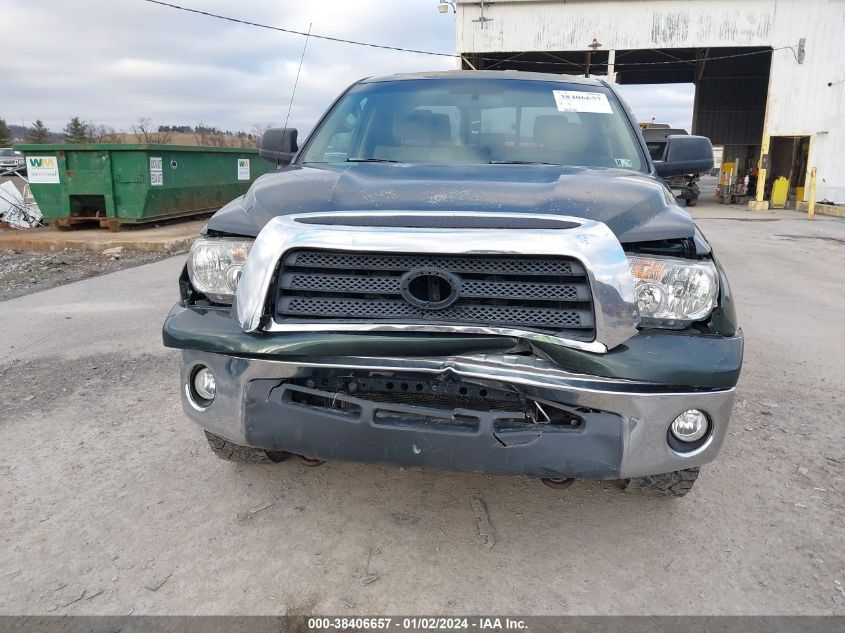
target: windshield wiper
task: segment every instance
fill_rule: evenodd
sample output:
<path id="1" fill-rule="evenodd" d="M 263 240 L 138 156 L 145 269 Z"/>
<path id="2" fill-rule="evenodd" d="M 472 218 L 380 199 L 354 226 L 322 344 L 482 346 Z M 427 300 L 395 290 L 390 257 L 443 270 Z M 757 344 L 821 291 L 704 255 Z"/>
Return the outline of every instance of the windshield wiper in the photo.
<path id="1" fill-rule="evenodd" d="M 554 163 L 539 161 L 511 160 L 510 160 L 490 160 L 487 164 L 505 164 L 528 165 L 557 165 Z"/>
<path id="2" fill-rule="evenodd" d="M 381 158 L 365 157 L 353 157 L 351 158 L 347 158 L 345 162 L 366 162 L 389 163 L 396 163 L 400 161 Z"/>

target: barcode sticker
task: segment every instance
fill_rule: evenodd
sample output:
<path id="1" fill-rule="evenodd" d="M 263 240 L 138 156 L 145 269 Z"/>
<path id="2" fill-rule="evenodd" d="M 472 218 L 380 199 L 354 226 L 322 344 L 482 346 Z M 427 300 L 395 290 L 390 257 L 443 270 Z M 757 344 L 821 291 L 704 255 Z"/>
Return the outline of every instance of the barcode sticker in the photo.
<path id="1" fill-rule="evenodd" d="M 613 112 L 607 96 L 603 93 L 593 92 L 552 90 L 557 108 L 561 112 L 588 113 L 595 113 L 612 114 Z"/>

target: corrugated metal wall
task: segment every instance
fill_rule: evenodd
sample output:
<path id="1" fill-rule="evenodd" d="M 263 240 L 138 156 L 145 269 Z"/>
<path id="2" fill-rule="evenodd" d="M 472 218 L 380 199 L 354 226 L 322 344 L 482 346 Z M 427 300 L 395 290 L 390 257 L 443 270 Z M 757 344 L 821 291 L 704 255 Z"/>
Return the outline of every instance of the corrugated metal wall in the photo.
<path id="1" fill-rule="evenodd" d="M 704 79 L 696 84 L 696 104 L 693 120 L 693 132 L 709 137 L 714 145 L 741 144 L 759 145 L 762 137 L 764 122 L 767 79 L 746 80 L 742 79 L 721 78 L 717 79 Z"/>
<path id="2" fill-rule="evenodd" d="M 706 62 L 697 82 L 693 118 L 693 129 L 695 133 L 707 136 L 717 145 L 759 145 L 762 139 L 770 70 L 771 53 Z M 731 55 L 731 49 L 710 49 L 713 56 Z"/>
<path id="3" fill-rule="evenodd" d="M 584 50 L 595 36 L 606 48 L 626 49 L 647 48 L 677 48 L 711 46 L 765 46 L 771 43 L 777 0 L 635 0 L 631 1 L 609 0 L 494 0 L 487 3 L 484 14 L 491 21 L 481 24 L 473 21 L 481 16 L 480 2 L 459 2 L 456 34 L 458 52 L 484 51 L 501 52 L 525 50 Z"/>

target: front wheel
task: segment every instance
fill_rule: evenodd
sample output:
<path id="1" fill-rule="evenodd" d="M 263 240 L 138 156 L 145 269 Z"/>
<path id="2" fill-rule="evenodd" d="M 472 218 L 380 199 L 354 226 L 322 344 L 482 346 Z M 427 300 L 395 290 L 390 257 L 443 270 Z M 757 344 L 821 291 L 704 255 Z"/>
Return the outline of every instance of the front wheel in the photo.
<path id="1" fill-rule="evenodd" d="M 257 448 L 242 446 L 231 442 L 223 438 L 209 432 L 205 430 L 205 435 L 212 452 L 221 459 L 228 461 L 240 463 L 265 463 L 269 460 L 270 462 L 277 463 L 286 460 L 291 454 L 285 451 L 267 451 Z"/>
<path id="2" fill-rule="evenodd" d="M 691 491 L 701 469 L 697 467 L 689 469 L 630 479 L 625 490 L 640 492 L 652 495 L 667 497 L 683 497 Z"/>

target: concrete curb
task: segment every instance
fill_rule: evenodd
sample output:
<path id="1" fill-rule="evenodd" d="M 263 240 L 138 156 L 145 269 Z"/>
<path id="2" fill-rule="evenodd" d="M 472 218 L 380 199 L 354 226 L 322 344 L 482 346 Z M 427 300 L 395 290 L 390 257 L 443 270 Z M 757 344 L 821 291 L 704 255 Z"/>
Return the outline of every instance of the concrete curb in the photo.
<path id="1" fill-rule="evenodd" d="M 66 249 L 102 252 L 106 250 L 119 247 L 127 251 L 169 253 L 186 252 L 198 236 L 205 221 L 195 221 L 147 228 L 130 230 L 114 233 L 101 229 L 82 229 L 60 230 L 50 226 L 33 229 L 9 230 L 0 230 L 0 250 L 15 250 L 41 252 L 57 251 Z"/>
<path id="2" fill-rule="evenodd" d="M 822 215 L 834 217 L 845 218 L 845 206 L 821 204 L 822 203 L 816 203 L 814 207 L 814 213 L 818 215 Z M 801 201 L 797 205 L 797 210 L 804 213 L 808 212 L 809 203 Z"/>
<path id="3" fill-rule="evenodd" d="M 0 250 L 16 250 L 41 252 L 58 251 L 66 249 L 92 251 L 99 252 L 113 248 L 120 247 L 128 251 L 175 253 L 187 251 L 196 237 L 175 238 L 158 241 L 110 239 L 98 240 L 66 240 L 34 237 L 18 237 L 14 239 L 7 239 L 6 235 L 0 234 Z"/>

